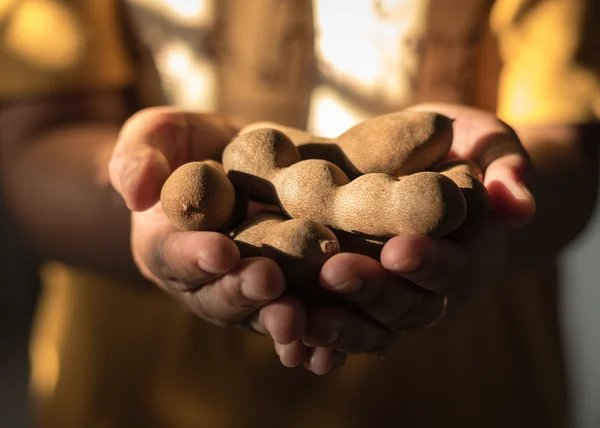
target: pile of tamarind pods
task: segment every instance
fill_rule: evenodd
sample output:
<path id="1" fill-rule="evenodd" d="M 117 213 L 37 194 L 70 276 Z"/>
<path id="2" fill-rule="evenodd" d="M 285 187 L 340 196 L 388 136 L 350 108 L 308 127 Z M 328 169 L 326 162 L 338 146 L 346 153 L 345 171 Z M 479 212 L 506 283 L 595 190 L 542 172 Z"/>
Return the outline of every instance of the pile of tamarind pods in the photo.
<path id="1" fill-rule="evenodd" d="M 464 239 L 477 234 L 489 220 L 490 208 L 487 192 L 481 181 L 481 171 L 469 161 L 446 161 L 452 142 L 452 120 L 442 114 L 405 110 L 361 122 L 334 139 L 316 137 L 304 131 L 268 122 L 254 123 L 241 130 L 224 150 L 221 163 L 211 160 L 184 164 L 172 173 L 163 186 L 161 197 L 162 209 L 176 228 L 187 231 L 219 231 L 230 235 L 238 245 L 242 257 L 265 256 L 275 260 L 282 269 L 290 291 L 314 302 L 325 302 L 328 294 L 306 284 L 317 282 L 320 269 L 329 258 L 342 251 L 360 253 L 377 259 L 386 240 L 401 233 Z M 263 212 L 245 218 L 248 199 L 278 206 L 281 212 Z"/>

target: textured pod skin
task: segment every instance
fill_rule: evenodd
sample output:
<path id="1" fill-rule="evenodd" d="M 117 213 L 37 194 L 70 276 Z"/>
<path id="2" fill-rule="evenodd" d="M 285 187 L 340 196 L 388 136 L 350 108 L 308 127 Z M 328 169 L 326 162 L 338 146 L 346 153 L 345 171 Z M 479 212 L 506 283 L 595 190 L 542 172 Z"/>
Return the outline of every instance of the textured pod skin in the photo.
<path id="1" fill-rule="evenodd" d="M 452 119 L 437 113 L 406 110 L 390 114 L 380 116 L 361 122 L 337 137 L 337 143 L 354 168 L 362 174 L 373 173 L 383 173 L 396 176 L 405 175 L 427 170 L 440 161 L 448 154 L 452 141 Z"/>
<path id="2" fill-rule="evenodd" d="M 320 268 L 330 257 L 340 252 L 339 244 L 334 233 L 326 227 L 313 221 L 302 219 L 291 219 L 276 225 L 267 233 L 262 242 L 262 249 L 263 255 L 275 259 L 281 256 L 286 260 L 302 260 L 304 268 Z M 300 274 L 300 272 L 295 272 L 295 274 Z"/>
<path id="3" fill-rule="evenodd" d="M 239 135 L 244 134 L 261 129 L 275 129 L 285 134 L 300 150 L 301 146 L 313 144 L 321 144 L 326 145 L 331 144 L 335 144 L 335 139 L 316 136 L 306 131 L 272 122 L 266 121 L 261 121 L 249 124 L 240 130 Z"/>
<path id="4" fill-rule="evenodd" d="M 275 176 L 279 171 L 300 161 L 300 155 L 295 145 L 286 135 L 276 129 L 260 129 L 239 135 L 227 145 L 223 153 L 222 160 L 225 171 L 234 185 L 243 189 L 249 196 L 261 201 L 271 203 L 277 203 L 277 197 L 276 192 L 271 183 Z"/>
<path id="5" fill-rule="evenodd" d="M 279 131 L 265 128 L 261 128 L 238 136 L 226 149 L 223 156 L 223 165 L 233 183 L 246 191 L 249 195 L 270 203 L 278 203 L 289 217 L 308 219 L 337 229 L 378 237 L 388 237 L 400 234 L 423 234 L 433 236 L 443 236 L 455 230 L 463 220 L 466 213 L 464 197 L 456 185 L 448 178 L 433 172 L 422 172 L 400 179 L 384 174 L 364 174 L 351 182 L 341 169 L 330 162 L 314 159 L 299 161 L 299 154 L 292 141 Z"/>
<path id="6" fill-rule="evenodd" d="M 491 218 L 491 206 L 489 196 L 485 187 L 480 180 L 482 175 L 478 167 L 473 163 L 466 161 L 454 161 L 441 165 L 436 169 L 456 183 L 461 190 L 465 199 L 467 207 L 467 212 L 463 223 L 454 231 L 448 236 L 457 239 L 468 239 L 481 233 Z"/>
<path id="7" fill-rule="evenodd" d="M 265 237 L 274 227 L 287 220 L 287 218 L 280 214 L 268 212 L 262 212 L 253 215 L 240 224 L 234 232 L 233 239 L 240 250 L 241 258 L 256 257 L 262 256 L 261 246 Z"/>
<path id="8" fill-rule="evenodd" d="M 257 122 L 246 126 L 239 132 L 242 134 L 265 128 L 275 129 L 287 135 L 297 148 L 302 160 L 313 159 L 319 159 L 328 161 L 339 167 L 348 177 L 354 178 L 362 174 L 355 168 L 346 156 L 341 148 L 334 139 L 319 137 L 305 131 L 272 122 Z"/>
<path id="9" fill-rule="evenodd" d="M 355 178 L 362 174 L 373 173 L 383 173 L 396 176 L 405 175 L 427 170 L 439 162 L 448 154 L 452 141 L 452 119 L 434 112 L 412 111 L 405 110 L 398 112 L 380 116 L 359 123 L 333 139 L 315 136 L 305 131 L 271 122 L 257 122 L 249 125 L 242 129 L 240 134 L 249 133 L 260 129 L 271 128 L 286 134 L 297 147 L 303 159 L 317 159 L 326 160 L 335 164 L 350 178 Z"/>
<path id="10" fill-rule="evenodd" d="M 323 288 L 319 282 L 320 271 L 327 260 L 341 251 L 335 234 L 326 227 L 313 221 L 302 219 L 292 219 L 275 226 L 266 236 L 262 244 L 262 252 L 264 256 L 273 259 L 282 269 L 289 291 L 300 299 L 310 308 L 341 302 L 341 298 Z"/>
<path id="11" fill-rule="evenodd" d="M 282 209 L 292 218 L 306 218 L 345 231 L 376 237 L 390 237 L 401 234 L 416 234 L 437 237 L 446 235 L 455 230 L 463 221 L 466 214 L 466 204 L 460 189 L 448 178 L 435 172 L 424 172 L 410 175 L 400 180 L 385 174 L 366 174 L 350 182 L 340 169 L 328 162 L 319 160 L 306 160 L 298 163 L 288 168 L 276 177 L 275 184 Z"/>
<path id="12" fill-rule="evenodd" d="M 234 240 L 238 246 L 243 257 L 251 257 L 262 256 L 267 257 L 275 261 L 281 269 L 284 275 L 288 292 L 300 298 L 309 307 L 314 307 L 335 302 L 339 299 L 333 294 L 323 288 L 319 285 L 319 274 L 322 267 L 327 260 L 340 251 L 339 244 L 335 235 L 327 227 L 309 220 L 299 219 L 290 220 L 278 214 L 270 213 L 260 213 L 248 219 L 235 233 Z"/>
<path id="13" fill-rule="evenodd" d="M 306 160 L 295 164 L 276 176 L 274 184 L 277 191 L 280 206 L 290 218 L 305 218 L 334 227 L 332 223 L 334 218 L 337 200 L 340 188 L 350 183 L 348 177 L 336 166 L 326 161 L 318 160 Z"/>
<path id="14" fill-rule="evenodd" d="M 225 225 L 231 217 L 236 200 L 234 187 L 218 163 L 210 161 L 191 162 L 178 167 L 165 182 L 161 191 L 161 203 L 163 210 L 173 225 L 183 231 L 216 231 Z"/>

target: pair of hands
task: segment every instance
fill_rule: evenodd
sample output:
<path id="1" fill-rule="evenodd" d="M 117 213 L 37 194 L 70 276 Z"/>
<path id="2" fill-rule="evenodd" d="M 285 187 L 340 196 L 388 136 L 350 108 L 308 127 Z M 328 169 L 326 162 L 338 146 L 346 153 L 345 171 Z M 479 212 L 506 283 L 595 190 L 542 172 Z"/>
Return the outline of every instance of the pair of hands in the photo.
<path id="1" fill-rule="evenodd" d="M 238 128 L 221 116 L 186 112 L 173 108 L 152 108 L 141 111 L 128 120 L 121 132 L 110 163 L 111 182 L 132 212 L 132 249 L 134 258 L 142 274 L 203 319 L 220 326 L 246 326 L 271 337 L 282 364 L 291 368 L 302 364 L 311 371 L 320 375 L 342 366 L 348 354 L 373 353 L 382 356 L 390 352 L 402 331 L 426 326 L 440 317 L 445 295 L 452 306 L 453 298 L 460 300 L 484 284 L 504 266 L 507 249 L 507 228 L 525 226 L 531 219 L 536 208 L 530 188 L 532 170 L 529 160 L 514 131 L 489 112 L 457 105 L 427 104 L 412 108 L 438 112 L 454 119 L 454 136 L 450 157 L 472 159 L 482 168 L 494 215 L 493 220 L 479 236 L 464 242 L 420 236 L 398 236 L 389 240 L 382 250 L 380 262 L 359 254 L 341 253 L 328 260 L 321 270 L 320 284 L 353 304 L 346 307 L 323 307 L 308 313 L 298 299 L 284 294 L 285 286 L 282 273 L 273 261 L 262 257 L 241 259 L 236 245 L 225 235 L 214 232 L 180 232 L 172 226 L 162 210 L 159 199 L 161 187 L 172 171 L 183 163 L 211 158 L 218 159 L 224 147 L 237 132 Z"/>

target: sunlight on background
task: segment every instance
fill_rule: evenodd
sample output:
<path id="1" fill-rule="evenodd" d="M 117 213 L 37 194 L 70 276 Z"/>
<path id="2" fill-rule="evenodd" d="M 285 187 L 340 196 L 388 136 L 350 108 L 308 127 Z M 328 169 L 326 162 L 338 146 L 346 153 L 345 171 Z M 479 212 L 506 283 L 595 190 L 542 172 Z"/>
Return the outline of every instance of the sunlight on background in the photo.
<path id="1" fill-rule="evenodd" d="M 30 0 L 21 4 L 15 10 L 4 32 L 2 41 L 7 50 L 16 56 L 38 67 L 53 70 L 65 69 L 74 65 L 81 56 L 84 44 L 83 32 L 72 10 L 67 6 L 58 1 L 52 0 Z M 7 10 L 11 2 L 3 1 L 0 5 Z M 44 31 L 49 27 L 53 28 L 52 32 Z"/>
<path id="2" fill-rule="evenodd" d="M 360 97 L 375 98 L 392 103 L 412 98 L 414 89 L 411 85 L 419 62 L 419 57 L 414 44 L 406 44 L 405 39 L 418 40 L 424 25 L 426 2 L 416 2 L 409 0 L 356 0 L 345 2 L 344 8 L 339 8 L 339 0 L 314 0 L 315 50 L 320 72 L 330 82 Z M 194 49 L 193 42 L 154 28 L 153 32 L 159 36 L 152 47 L 164 88 L 173 104 L 202 110 L 214 108 L 217 104 L 217 71 L 213 59 Z M 368 116 L 334 86 L 323 83 L 312 96 L 308 129 L 322 136 L 334 136 Z M 209 29 L 214 24 L 216 4 L 214 0 L 193 1 L 175 0 L 129 0 L 158 14 L 177 26 L 193 26 L 201 31 Z"/>
<path id="3" fill-rule="evenodd" d="M 192 67 L 193 63 L 192 58 L 193 54 L 185 44 L 176 42 L 166 45 L 164 51 L 163 55 L 159 57 L 163 66 L 163 71 L 175 77 L 184 78 Z"/>
<path id="4" fill-rule="evenodd" d="M 338 2 L 322 0 L 316 2 L 314 11 L 318 37 L 317 44 L 317 54 L 323 62 L 334 68 L 339 73 L 344 74 L 353 79 L 356 83 L 368 88 L 373 87 L 376 83 L 380 68 L 378 53 L 372 37 L 365 37 L 374 23 L 374 18 L 370 2 L 347 2 L 341 9 Z"/>
<path id="5" fill-rule="evenodd" d="M 308 130 L 317 135 L 330 138 L 336 137 L 350 127 L 368 116 L 355 108 L 332 89 L 324 85 L 314 89 L 311 101 L 311 107 L 308 124 Z"/>
<path id="6" fill-rule="evenodd" d="M 140 32 L 145 42 L 153 53 L 156 66 L 160 76 L 163 88 L 171 104 L 186 108 L 202 111 L 214 110 L 216 103 L 216 65 L 207 57 L 206 53 L 195 48 L 196 40 L 188 40 L 181 34 L 174 34 L 173 28 L 192 28 L 200 34 L 207 31 L 214 23 L 215 13 L 215 0 L 128 0 L 133 4 L 165 19 L 167 23 L 174 27 L 152 27 L 143 22 L 139 22 Z"/>
<path id="7" fill-rule="evenodd" d="M 320 73 L 328 82 L 319 87 L 313 95 L 308 129 L 318 134 L 329 137 L 336 136 L 358 121 L 366 119 L 369 115 L 358 106 L 360 99 L 378 100 L 391 105 L 402 105 L 414 97 L 416 75 L 420 60 L 419 42 L 425 29 L 427 1 L 417 2 L 410 0 L 358 0 L 345 2 L 341 9 L 337 0 L 314 0 L 315 50 Z"/>
<path id="8" fill-rule="evenodd" d="M 209 110 L 214 109 L 216 102 L 216 73 L 214 65 L 206 58 L 195 53 L 187 43 L 175 40 L 167 43 L 160 48 L 156 55 L 157 67 L 163 81 L 165 88 L 173 99 L 173 103 L 182 107 L 200 110 Z"/>
<path id="9" fill-rule="evenodd" d="M 364 95 L 375 96 L 388 100 L 405 99 L 410 96 L 411 88 L 410 83 L 412 74 L 416 73 L 418 54 L 415 50 L 416 43 L 407 44 L 405 40 L 418 40 L 418 34 L 423 31 L 425 20 L 426 2 L 417 2 L 409 0 L 382 1 L 360 0 L 344 3 L 344 7 L 340 9 L 338 0 L 314 0 L 314 19 L 316 36 L 316 54 L 320 64 L 320 71 L 331 80 L 351 86 L 353 90 Z"/>
<path id="10" fill-rule="evenodd" d="M 180 25 L 193 26 L 201 26 L 209 24 L 213 21 L 215 13 L 215 7 L 214 0 L 129 0 L 132 2 L 152 10 Z"/>

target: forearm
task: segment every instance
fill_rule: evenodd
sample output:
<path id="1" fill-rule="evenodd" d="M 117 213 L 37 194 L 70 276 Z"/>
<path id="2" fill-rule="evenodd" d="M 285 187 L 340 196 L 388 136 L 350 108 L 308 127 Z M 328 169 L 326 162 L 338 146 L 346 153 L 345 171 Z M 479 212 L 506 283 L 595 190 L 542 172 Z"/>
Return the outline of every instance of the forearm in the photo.
<path id="1" fill-rule="evenodd" d="M 512 231 L 510 237 L 510 265 L 514 267 L 554 257 L 585 228 L 594 210 L 598 185 L 598 146 L 600 142 L 600 126 L 596 124 L 575 126 L 554 126 L 523 128 L 517 129 L 520 139 L 531 157 L 537 175 L 536 180 L 535 193 L 537 209 L 534 219 L 526 228 Z"/>
<path id="2" fill-rule="evenodd" d="M 96 107 L 110 112 L 97 113 L 93 107 L 89 112 L 79 111 L 69 117 L 49 117 L 44 126 L 30 126 L 25 123 L 29 117 L 17 108 L 3 111 L 0 115 L 0 129 L 10 129 L 3 144 L 2 157 L 2 191 L 11 218 L 41 260 L 54 260 L 101 272 L 124 277 L 138 277 L 137 270 L 131 256 L 129 240 L 129 213 L 124 204 L 110 185 L 107 175 L 107 164 L 121 124 L 129 114 L 120 101 L 114 98 L 115 103 L 102 101 Z"/>

